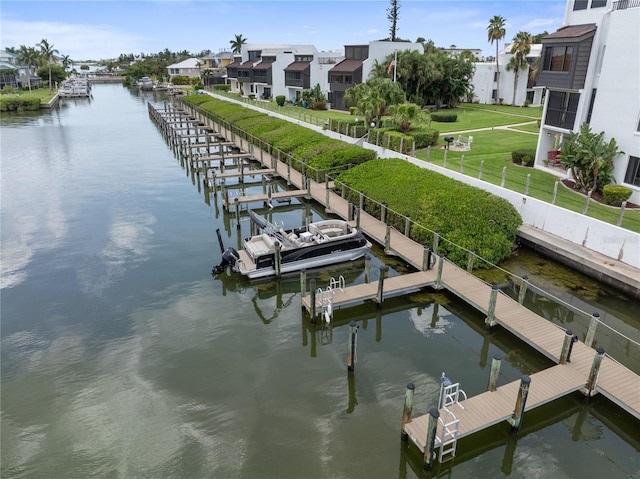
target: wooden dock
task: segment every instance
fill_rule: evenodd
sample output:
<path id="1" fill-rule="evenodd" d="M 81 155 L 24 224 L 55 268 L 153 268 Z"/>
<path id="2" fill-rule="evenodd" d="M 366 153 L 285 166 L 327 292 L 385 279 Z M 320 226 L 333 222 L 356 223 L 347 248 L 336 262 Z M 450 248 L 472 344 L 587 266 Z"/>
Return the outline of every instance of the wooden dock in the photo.
<path id="1" fill-rule="evenodd" d="M 291 190 L 287 191 L 269 193 L 246 196 L 242 196 L 231 198 L 223 197 L 222 202 L 224 210 L 229 210 L 231 205 L 238 205 L 261 201 L 266 203 L 272 200 L 278 200 L 289 199 L 297 197 L 304 197 L 308 195 L 308 190 Z"/>
<path id="2" fill-rule="evenodd" d="M 489 324 L 503 327 L 556 363 L 561 362 L 561 352 L 566 341 L 567 331 L 532 312 L 517 301 L 496 290 L 473 275 L 442 258 L 438 260 L 437 267 L 423 271 L 425 247 L 376 218 L 360 210 L 359 227 L 372 240 L 384 245 L 386 253 L 398 255 L 420 272 L 384 279 L 383 295 L 396 294 L 427 286 L 447 289 L 489 317 Z M 569 363 L 557 365 L 532 375 L 525 411 L 585 388 L 597 351 L 580 341 L 573 344 Z M 480 394 L 450 408 L 460 421 L 457 438 L 461 438 L 510 418 L 514 411 L 519 381 L 498 387 L 495 391 Z M 602 394 L 634 417 L 640 420 L 640 376 L 605 355 L 601 363 L 594 391 Z M 345 199 L 331 190 L 331 185 L 304 178 L 301 173 L 253 145 L 251 151 L 257 160 L 269 158 L 271 162 L 261 161 L 262 165 L 279 172 L 293 187 L 306 188 L 294 191 L 292 195 L 309 196 L 324 206 L 326 210 L 344 218 L 349 218 L 349 204 Z M 377 298 L 378 281 L 334 290 L 333 305 L 338 306 Z M 413 418 L 405 427 L 415 445 L 424 452 L 427 432 L 426 416 Z M 221 136 L 236 139 L 236 146 L 243 149 L 243 140 L 217 124 Z M 237 198 L 238 203 L 258 200 L 268 201 L 268 194 Z M 286 197 L 292 193 L 272 193 L 271 198 Z M 302 306 L 309 309 L 309 295 L 302 298 Z M 194 108 L 192 114 L 198 116 L 198 110 Z"/>

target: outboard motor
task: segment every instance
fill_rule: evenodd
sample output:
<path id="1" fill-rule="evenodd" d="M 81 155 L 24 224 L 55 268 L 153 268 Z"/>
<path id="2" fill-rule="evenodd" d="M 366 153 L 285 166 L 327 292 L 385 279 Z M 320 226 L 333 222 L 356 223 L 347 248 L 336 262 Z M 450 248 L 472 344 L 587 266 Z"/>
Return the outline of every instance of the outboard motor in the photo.
<path id="1" fill-rule="evenodd" d="M 238 252 L 234 248 L 230 247 L 223 252 L 221 262 L 218 266 L 215 266 L 212 270 L 212 274 L 219 274 L 225 271 L 228 265 L 229 266 L 233 267 L 236 262 L 240 258 Z"/>

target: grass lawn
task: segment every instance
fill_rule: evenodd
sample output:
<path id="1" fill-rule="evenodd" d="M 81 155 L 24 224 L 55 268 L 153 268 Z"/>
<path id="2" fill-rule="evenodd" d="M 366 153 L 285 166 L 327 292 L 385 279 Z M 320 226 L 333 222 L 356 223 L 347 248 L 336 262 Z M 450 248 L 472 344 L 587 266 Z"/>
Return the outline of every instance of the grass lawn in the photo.
<path id="1" fill-rule="evenodd" d="M 22 97 L 35 97 L 40 99 L 42 103 L 46 103 L 50 102 L 55 95 L 56 91 L 49 92 L 49 88 L 33 88 L 31 92 L 27 91 L 20 91 L 19 96 Z"/>
<path id="2" fill-rule="evenodd" d="M 442 110 L 446 112 L 454 112 L 459 114 L 455 123 L 431 122 L 431 128 L 439 131 L 441 138 L 446 134 L 468 130 L 487 129 L 464 134 L 473 136 L 472 150 L 464 152 L 448 151 L 446 168 L 460 172 L 460 157 L 464 154 L 463 173 L 478 178 L 481 162 L 484 162 L 482 180 L 498 185 L 501 184 L 503 167 L 507 168 L 505 187 L 524 194 L 528 175 L 530 179 L 528 192 L 529 196 L 548 202 L 552 201 L 555 183 L 559 181 L 558 177 L 545 171 L 516 165 L 511 162 L 511 151 L 521 149 L 536 149 L 539 129 L 537 122 L 542 113 L 542 107 L 517 107 L 501 105 L 462 104 L 459 108 Z M 246 103 L 283 114 L 314 125 L 322 125 L 327 119 L 342 120 L 350 113 L 334 110 L 317 111 L 289 105 L 278 107 L 276 103 L 243 99 Z M 559 183 L 557 187 L 557 192 L 555 204 L 575 212 L 582 213 L 586 202 L 585 196 L 569 190 Z M 619 215 L 619 208 L 610 207 L 591 201 L 588 206 L 587 215 L 615 225 Z M 640 209 L 626 209 L 621 226 L 632 231 L 640 233 Z M 440 145 L 430 149 L 430 162 L 444 166 L 444 150 L 440 147 L 444 144 L 442 140 Z M 427 150 L 416 151 L 418 159 L 427 160 Z M 502 129 L 490 129 L 508 125 L 513 131 Z M 231 98 L 242 99 L 236 94 L 225 94 Z"/>
<path id="3" fill-rule="evenodd" d="M 552 202 L 554 187 L 558 177 L 544 171 L 513 164 L 511 160 L 511 151 L 518 149 L 536 149 L 537 136 L 500 129 L 473 132 L 472 150 L 464 152 L 448 150 L 446 168 L 460 172 L 461 158 L 464 154 L 463 173 L 478 178 L 481 162 L 484 162 L 482 180 L 497 185 L 501 184 L 503 167 L 507 168 L 505 187 L 520 193 L 525 193 L 527 176 L 530 175 L 528 195 L 547 202 Z M 583 212 L 586 201 L 585 196 L 569 190 L 560 183 L 557 188 L 556 205 L 579 213 Z M 615 225 L 618 219 L 619 209 L 610 207 L 591 201 L 587 211 L 587 215 Z M 621 226 L 635 232 L 640 232 L 640 210 L 626 209 Z M 429 161 L 440 166 L 444 166 L 444 149 L 440 146 L 430 148 Z M 427 160 L 427 149 L 416 152 L 416 158 Z"/>

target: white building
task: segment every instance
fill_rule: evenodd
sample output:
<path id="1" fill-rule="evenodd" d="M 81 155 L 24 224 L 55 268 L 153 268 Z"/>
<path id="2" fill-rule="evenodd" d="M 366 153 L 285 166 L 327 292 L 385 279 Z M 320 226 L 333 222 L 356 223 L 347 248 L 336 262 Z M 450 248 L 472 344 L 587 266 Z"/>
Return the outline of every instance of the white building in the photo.
<path id="1" fill-rule="evenodd" d="M 629 201 L 640 204 L 640 57 L 638 50 L 640 43 L 640 0 L 568 0 L 565 13 L 564 26 L 543 39 L 542 59 L 537 84 L 547 88 L 535 165 L 563 176 L 567 173 L 557 168 L 549 168 L 554 164 L 555 153 L 561 146 L 563 138 L 586 122 L 595 133 L 604 132 L 605 141 L 615 138 L 620 150 L 626 152 L 614 160 L 614 176 L 616 183 L 632 188 L 633 193 Z"/>
<path id="2" fill-rule="evenodd" d="M 543 97 L 543 88 L 533 86 L 529 80 L 530 65 L 540 56 L 542 45 L 536 44 L 532 45 L 531 51 L 526 58 L 529 65 L 518 72 L 517 84 L 513 85 L 516 80 L 515 72 L 507 70 L 507 65 L 513 56 L 510 52 L 511 45 L 507 44 L 499 53 L 498 58 L 500 74 L 499 91 L 497 81 L 497 72 L 495 60 L 491 61 L 478 62 L 474 64 L 475 69 L 471 82 L 473 89 L 473 101 L 484 104 L 502 103 L 522 106 L 527 102 L 532 105 L 541 105 Z"/>
<path id="3" fill-rule="evenodd" d="M 204 62 L 197 58 L 190 58 L 181 62 L 169 65 L 167 69 L 170 79 L 175 76 L 184 76 L 192 78 L 199 78 L 202 70 L 205 66 Z"/>

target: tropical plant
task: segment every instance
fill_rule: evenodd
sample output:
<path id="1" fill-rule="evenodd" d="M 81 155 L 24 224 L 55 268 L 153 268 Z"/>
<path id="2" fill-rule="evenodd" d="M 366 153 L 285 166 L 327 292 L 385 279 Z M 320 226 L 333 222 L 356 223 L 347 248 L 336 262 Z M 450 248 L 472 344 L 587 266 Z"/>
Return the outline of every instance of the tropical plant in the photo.
<path id="1" fill-rule="evenodd" d="M 399 0 L 390 0 L 390 3 L 386 10 L 387 16 L 388 21 L 389 19 L 390 25 L 389 30 L 390 34 L 390 38 L 391 42 L 396 41 L 396 35 L 398 28 L 399 13 L 401 6 Z"/>
<path id="2" fill-rule="evenodd" d="M 527 32 L 519 31 L 513 39 L 513 43 L 510 50 L 513 55 L 510 59 L 506 67 L 507 71 L 514 71 L 514 81 L 512 105 L 515 105 L 516 91 L 520 71 L 528 66 L 526 56 L 530 53 L 531 49 L 532 36 Z"/>
<path id="3" fill-rule="evenodd" d="M 68 67 L 72 64 L 72 60 L 71 60 L 69 55 L 63 55 L 61 58 L 63 69 L 66 71 Z"/>
<path id="4" fill-rule="evenodd" d="M 506 19 L 501 16 L 497 15 L 490 19 L 487 29 L 488 37 L 490 44 L 496 43 L 496 58 L 495 56 L 496 64 L 496 99 L 500 98 L 499 91 L 499 84 L 500 76 L 498 56 L 499 52 L 499 41 L 506 36 L 506 31 L 505 27 Z"/>
<path id="5" fill-rule="evenodd" d="M 55 49 L 53 44 L 49 44 L 49 43 L 46 39 L 42 39 L 38 46 L 40 47 L 42 56 L 46 59 L 49 69 L 49 91 L 52 91 L 51 66 L 51 61 L 54 57 L 55 54 L 59 53 L 57 49 Z"/>
<path id="6" fill-rule="evenodd" d="M 21 45 L 16 53 L 18 62 L 27 66 L 27 84 L 30 92 L 32 91 L 31 82 L 31 68 L 38 65 L 39 53 L 32 47 L 26 47 L 25 45 Z"/>
<path id="7" fill-rule="evenodd" d="M 314 88 L 302 92 L 301 97 L 307 104 L 309 108 L 317 110 L 322 110 L 326 109 L 326 98 L 322 92 L 320 84 L 316 84 Z"/>
<path id="8" fill-rule="evenodd" d="M 559 158 L 563 167 L 570 169 L 572 177 L 576 183 L 576 187 L 585 193 L 601 190 L 613 180 L 613 162 L 616 156 L 624 153 L 619 148 L 614 137 L 608 142 L 604 141 L 604 132 L 593 133 L 588 123 L 583 123 L 579 131 L 570 133 L 564 140 Z"/>
<path id="9" fill-rule="evenodd" d="M 242 47 L 248 41 L 245 37 L 244 39 L 242 34 L 235 34 L 235 39 L 230 41 L 231 48 L 233 53 L 241 53 Z"/>
<path id="10" fill-rule="evenodd" d="M 411 122 L 420 116 L 421 110 L 420 106 L 412 103 L 401 103 L 403 104 L 391 105 L 389 111 L 393 117 L 394 122 L 403 133 L 407 133 L 411 127 Z"/>
<path id="11" fill-rule="evenodd" d="M 367 124 L 375 120 L 376 126 L 380 124 L 380 118 L 385 115 L 388 108 L 392 105 L 405 102 L 405 94 L 400 85 L 391 81 L 389 78 L 383 79 L 373 79 L 366 82 L 356 85 L 345 92 L 345 101 L 351 106 L 356 106 L 360 114 L 364 115 Z"/>

